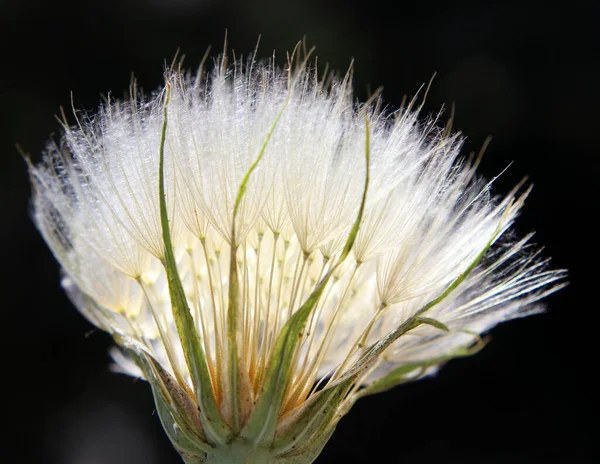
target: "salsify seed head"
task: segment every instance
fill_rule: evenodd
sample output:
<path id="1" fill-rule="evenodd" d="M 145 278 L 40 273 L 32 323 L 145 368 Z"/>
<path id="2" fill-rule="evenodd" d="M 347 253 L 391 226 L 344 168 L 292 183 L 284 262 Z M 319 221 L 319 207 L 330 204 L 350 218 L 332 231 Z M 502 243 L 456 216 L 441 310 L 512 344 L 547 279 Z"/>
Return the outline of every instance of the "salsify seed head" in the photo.
<path id="1" fill-rule="evenodd" d="M 316 458 L 338 422 L 357 399 L 430 374 L 443 362 L 475 352 L 482 345 L 481 334 L 500 322 L 541 310 L 536 301 L 562 286 L 563 271 L 551 271 L 526 238 L 518 239 L 509 231 L 529 190 L 518 188 L 501 198 L 476 173 L 478 158 L 461 157 L 462 136 L 438 125 L 437 117 L 420 119 L 416 99 L 394 113 L 382 110 L 378 98 L 361 105 L 354 102 L 349 74 L 341 80 L 324 76 L 300 60 L 283 71 L 271 62 L 239 61 L 230 67 L 219 57 L 212 71 L 193 74 L 167 70 L 164 87 L 146 98 L 133 85 L 128 101 L 108 99 L 93 116 L 75 111 L 76 125 L 63 124 L 63 138 L 48 145 L 43 162 L 31 168 L 34 220 L 64 271 L 63 285 L 78 309 L 94 324 L 112 334 L 118 344 L 112 354 L 120 371 L 149 380 L 165 430 L 186 462 L 229 462 L 310 463 Z"/>

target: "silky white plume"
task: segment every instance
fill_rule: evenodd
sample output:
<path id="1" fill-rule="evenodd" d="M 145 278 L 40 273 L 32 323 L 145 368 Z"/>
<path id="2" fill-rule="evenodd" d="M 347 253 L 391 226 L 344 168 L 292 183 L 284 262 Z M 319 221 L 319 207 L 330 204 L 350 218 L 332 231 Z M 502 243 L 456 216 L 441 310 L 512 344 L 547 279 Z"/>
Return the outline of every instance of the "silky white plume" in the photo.
<path id="1" fill-rule="evenodd" d="M 248 381 L 246 394 L 257 401 L 280 333 L 330 270 L 335 269 L 301 333 L 279 414 L 283 417 L 324 389 L 356 373 L 338 409 L 340 417 L 362 392 L 376 392 L 401 381 L 390 380 L 389 373 L 404 372 L 403 382 L 433 372 L 438 364 L 466 352 L 480 341 L 480 334 L 502 321 L 539 311 L 536 301 L 558 288 L 563 272 L 549 270 L 526 239 L 516 240 L 509 231 L 527 196 L 518 189 L 500 198 L 475 174 L 477 159 L 461 157 L 462 137 L 437 126 L 437 118 L 421 120 L 414 102 L 392 114 L 381 110 L 378 104 L 356 105 L 348 77 L 325 84 L 315 71 L 303 67 L 285 72 L 270 64 L 242 62 L 228 68 L 219 60 L 213 72 L 190 75 L 167 71 L 165 88 L 147 98 L 133 90 L 127 102 L 108 100 L 93 117 L 78 112 L 76 126 L 64 125 L 64 134 L 59 143 L 49 145 L 42 164 L 30 167 L 34 192 L 33 208 L 36 223 L 65 272 L 64 285 L 80 311 L 101 328 L 137 344 L 189 391 L 195 389 L 172 312 L 167 278 L 159 193 L 159 151 L 166 91 L 169 97 L 164 145 L 166 202 L 177 269 L 207 364 L 217 403 L 226 402 L 230 253 L 234 244 L 239 286 L 238 362 Z M 364 213 L 350 256 L 335 268 L 364 198 L 365 142 L 370 153 L 369 180 Z M 265 152 L 249 178 L 236 218 L 232 215 L 240 187 L 261 149 Z M 138 377 L 143 373 L 121 350 L 113 355 L 122 370 Z M 410 321 L 407 331 L 393 333 Z"/>

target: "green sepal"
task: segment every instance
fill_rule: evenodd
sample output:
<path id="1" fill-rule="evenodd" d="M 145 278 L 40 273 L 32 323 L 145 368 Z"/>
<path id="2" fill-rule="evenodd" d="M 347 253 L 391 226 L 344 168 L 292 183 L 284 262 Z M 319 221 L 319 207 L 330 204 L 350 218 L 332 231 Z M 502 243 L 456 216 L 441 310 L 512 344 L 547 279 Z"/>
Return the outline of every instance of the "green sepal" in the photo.
<path id="1" fill-rule="evenodd" d="M 257 403 L 241 433 L 242 437 L 261 446 L 268 446 L 273 440 L 275 435 L 277 420 L 279 416 L 285 392 L 291 375 L 292 361 L 304 327 L 310 315 L 316 306 L 329 281 L 333 274 L 346 258 L 353 246 L 363 217 L 370 178 L 370 133 L 368 121 L 366 117 L 366 134 L 365 151 L 366 171 L 365 180 L 361 202 L 357 216 L 349 233 L 341 254 L 338 260 L 320 281 L 307 299 L 285 324 L 278 337 L 268 366 L 264 381 L 261 387 Z"/>
<path id="2" fill-rule="evenodd" d="M 205 442 L 199 422 L 197 407 L 169 373 L 165 371 L 153 357 L 142 350 L 138 350 L 122 336 L 114 336 L 117 342 L 135 362 L 141 370 L 145 378 L 150 384 L 159 416 L 164 429 L 173 445 L 181 454 L 187 456 L 186 462 L 193 463 L 203 463 L 206 455 L 212 448 Z"/>
<path id="3" fill-rule="evenodd" d="M 369 386 L 360 391 L 359 394 L 361 397 L 385 391 L 407 381 L 407 376 L 417 370 L 424 371 L 426 363 L 411 363 L 399 367 L 393 370 L 385 376 Z"/>
<path id="4" fill-rule="evenodd" d="M 154 383 L 160 386 L 164 397 L 170 400 L 169 403 L 170 409 L 176 414 L 175 418 L 181 422 L 181 426 L 190 431 L 197 440 L 194 442 L 206 443 L 206 439 L 200 419 L 198 407 L 193 398 L 186 390 L 179 385 L 172 375 L 161 366 L 153 357 L 146 353 L 143 354 L 151 369 L 150 373 L 153 375 Z M 199 445 L 206 451 L 211 447 Z"/>
<path id="5" fill-rule="evenodd" d="M 292 452 L 301 445 L 314 441 L 313 437 L 324 425 L 329 423 L 336 412 L 339 405 L 343 400 L 354 379 L 348 379 L 347 381 L 332 388 L 325 389 L 313 395 L 306 401 L 286 415 L 281 418 L 277 427 L 274 441 L 272 447 L 273 453 L 277 456 Z"/>
<path id="6" fill-rule="evenodd" d="M 365 113 L 365 177 L 361 201 L 358 213 L 350 231 L 338 262 L 337 267 L 344 261 L 350 252 L 354 244 L 364 215 L 364 211 L 366 204 L 366 200 L 370 182 L 370 130 L 368 117 Z"/>
<path id="7" fill-rule="evenodd" d="M 240 429 L 240 406 L 239 402 L 240 392 L 240 375 L 245 375 L 239 371 L 238 341 L 237 339 L 240 314 L 239 289 L 239 284 L 237 268 L 237 253 L 236 224 L 237 217 L 242 200 L 246 192 L 251 175 L 257 167 L 265 152 L 269 141 L 289 101 L 288 96 L 269 129 L 257 156 L 245 174 L 239 186 L 233 209 L 231 231 L 231 247 L 227 317 L 228 371 L 228 383 L 224 401 L 229 401 L 231 413 L 232 434 L 237 435 Z"/>
<path id="8" fill-rule="evenodd" d="M 270 444 L 274 436 L 277 421 L 288 382 L 292 365 L 292 360 L 297 346 L 301 338 L 301 333 L 308 318 L 323 292 L 331 274 L 329 273 L 319 284 L 303 305 L 291 317 L 284 326 L 278 338 L 271 357 L 263 385 L 257 402 L 246 425 L 241 433 L 242 437 L 252 441 L 258 445 Z"/>
<path id="9" fill-rule="evenodd" d="M 177 268 L 170 232 L 166 201 L 164 165 L 164 150 L 166 135 L 170 85 L 167 83 L 167 93 L 164 106 L 163 123 L 160 142 L 159 163 L 159 196 L 161 225 L 164 244 L 164 257 L 162 261 L 166 271 L 173 316 L 200 410 L 200 416 L 207 439 L 212 443 L 221 444 L 226 443 L 232 433 L 222 417 L 215 398 L 207 363 L 189 307 Z"/>
<path id="10" fill-rule="evenodd" d="M 308 447 L 304 448 L 297 454 L 275 458 L 274 462 L 277 464 L 310 464 L 314 462 L 321 453 L 323 449 L 335 431 L 335 425 L 334 423 L 319 440 L 312 443 Z"/>
<path id="11" fill-rule="evenodd" d="M 240 380 L 238 348 L 237 341 L 237 334 L 240 314 L 239 311 L 240 304 L 239 299 L 239 284 L 236 259 L 237 249 L 232 242 L 231 248 L 228 299 L 227 322 L 227 331 L 228 383 L 225 384 L 223 402 L 229 402 L 229 414 L 225 413 L 231 419 L 232 435 L 235 436 L 239 432 L 240 424 L 239 397 Z M 235 220 L 232 227 L 232 240 L 235 240 Z"/>
<path id="12" fill-rule="evenodd" d="M 369 368 L 383 352 L 390 345 L 401 336 L 422 324 L 414 318 L 410 318 L 395 329 L 383 338 L 369 347 L 359 358 L 333 385 L 343 382 L 350 377 L 356 377 Z"/>
<path id="13" fill-rule="evenodd" d="M 250 166 L 248 170 L 245 174 L 239 186 L 234 205 L 233 216 L 233 221 L 232 228 L 235 228 L 235 222 L 243 197 L 245 194 L 251 175 L 258 165 L 265 153 L 267 146 L 274 131 L 289 101 L 289 94 L 284 101 L 282 107 L 276 116 L 268 132 L 256 158 Z"/>
<path id="14" fill-rule="evenodd" d="M 429 325 L 433 327 L 446 332 L 450 332 L 450 329 L 443 323 L 442 322 L 432 318 L 423 317 L 419 317 L 415 320 L 423 324 Z"/>
<path id="15" fill-rule="evenodd" d="M 313 462 L 321 452 L 323 448 L 331 437 L 339 421 L 348 411 L 350 407 L 341 407 L 349 402 L 347 396 L 348 392 L 353 386 L 354 379 L 348 379 L 340 389 L 336 388 L 341 383 L 322 391 L 332 390 L 336 389 L 335 400 L 336 402 L 335 407 L 328 408 L 327 414 L 325 414 L 315 423 L 319 426 L 312 433 L 310 439 L 305 439 L 303 443 L 294 446 L 288 451 L 278 456 L 277 462 L 283 464 L 309 464 Z"/>
<path id="16" fill-rule="evenodd" d="M 421 315 L 444 300 L 449 295 L 466 279 L 475 268 L 501 233 L 500 225 L 490 239 L 465 270 L 453 281 L 448 286 L 439 296 L 429 302 L 403 323 L 384 337 L 371 345 L 348 370 L 348 371 L 339 378 L 338 382 L 344 381 L 348 376 L 355 376 L 369 368 L 386 349 L 399 338 L 406 333 L 424 323 L 423 319 Z M 433 319 L 425 318 L 426 320 L 433 321 Z"/>
<path id="17" fill-rule="evenodd" d="M 466 348 L 466 347 L 459 348 L 447 355 L 419 362 L 409 363 L 399 367 L 393 370 L 385 376 L 367 387 L 358 392 L 358 397 L 362 397 L 386 391 L 400 384 L 420 378 L 426 371 L 430 367 L 436 366 L 454 359 L 474 355 L 482 349 L 485 344 L 481 339 L 474 346 Z M 408 376 L 418 370 L 416 376 Z"/>
<path id="18" fill-rule="evenodd" d="M 191 455 L 185 451 L 177 448 L 175 445 L 174 447 L 182 459 L 185 464 L 203 464 L 207 462 L 206 458 L 202 457 L 203 458 L 193 455 Z"/>
<path id="19" fill-rule="evenodd" d="M 173 446 L 184 459 L 186 463 L 190 464 L 203 463 L 206 459 L 206 453 L 197 447 L 196 443 L 192 442 L 187 435 L 182 427 L 178 423 L 173 414 L 172 410 L 169 406 L 165 398 L 159 393 L 158 389 L 153 388 L 153 394 L 158 414 L 164 429 Z"/>

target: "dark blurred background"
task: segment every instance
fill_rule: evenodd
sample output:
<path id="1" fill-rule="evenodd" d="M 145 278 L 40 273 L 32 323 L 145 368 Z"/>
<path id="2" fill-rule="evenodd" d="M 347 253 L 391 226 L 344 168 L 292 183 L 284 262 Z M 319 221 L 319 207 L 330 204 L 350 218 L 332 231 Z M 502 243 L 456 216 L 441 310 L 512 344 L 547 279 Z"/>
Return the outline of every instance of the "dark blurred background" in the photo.
<path id="1" fill-rule="evenodd" d="M 196 68 L 209 44 L 216 53 L 222 48 L 225 28 L 235 53 L 249 54 L 262 34 L 259 56 L 269 57 L 274 49 L 280 59 L 305 35 L 321 61 L 342 72 L 355 60 L 355 88 L 360 99 L 381 85 L 385 101 L 394 107 L 437 73 L 426 104 L 427 113 L 454 102 L 456 109 L 455 127 L 468 135 L 466 150 L 478 150 L 487 135 L 494 136 L 480 171 L 489 179 L 513 162 L 496 184 L 496 192 L 505 193 L 527 173 L 535 187 L 517 227 L 521 234 L 534 229 L 556 268 L 569 268 L 571 286 L 547 299 L 547 314 L 508 323 L 492 330 L 493 341 L 474 358 L 450 362 L 436 377 L 360 401 L 342 423 L 317 462 L 368 463 L 372 462 L 551 463 L 597 462 L 597 369 L 598 215 L 600 72 L 599 9 L 577 2 L 518 2 L 518 6 L 419 2 L 350 2 L 330 0 L 145 0 L 65 1 L 1 0 L 0 5 L 0 122 L 0 237 L 3 305 L 0 311 L 0 345 L 2 350 L 0 462 L 19 463 L 102 464 L 179 463 L 160 427 L 147 384 L 108 371 L 110 338 L 95 329 L 76 312 L 60 289 L 58 267 L 28 217 L 29 186 L 25 166 L 14 145 L 18 143 L 37 160 L 49 135 L 60 128 L 54 117 L 61 105 L 69 108 L 71 91 L 77 108 L 94 109 L 109 90 L 120 96 L 128 86 L 133 71 L 144 88 L 152 91 L 162 83 L 163 64 L 181 47 L 188 66 Z"/>

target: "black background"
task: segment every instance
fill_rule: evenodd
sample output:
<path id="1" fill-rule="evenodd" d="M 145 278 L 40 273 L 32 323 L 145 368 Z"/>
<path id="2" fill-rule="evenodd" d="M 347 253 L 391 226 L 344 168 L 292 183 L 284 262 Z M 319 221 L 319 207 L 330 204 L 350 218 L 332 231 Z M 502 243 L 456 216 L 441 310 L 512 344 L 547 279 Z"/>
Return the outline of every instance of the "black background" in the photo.
<path id="1" fill-rule="evenodd" d="M 598 212 L 600 73 L 599 10 L 577 2 L 519 2 L 517 6 L 420 2 L 403 3 L 322 1 L 123 0 L 58 2 L 1 0 L 0 5 L 0 118 L 0 232 L 2 283 L 0 318 L 1 375 L 0 419 L 2 423 L 0 461 L 21 463 L 124 464 L 179 462 L 162 431 L 146 384 L 108 372 L 110 337 L 94 329 L 72 307 L 60 289 L 57 265 L 28 218 L 29 189 L 25 166 L 14 147 L 17 142 L 37 160 L 50 133 L 59 131 L 54 117 L 61 105 L 69 107 L 71 90 L 77 107 L 93 110 L 107 91 L 122 95 L 133 71 L 144 88 L 152 91 L 161 84 L 164 60 L 170 61 L 178 47 L 185 53 L 187 66 L 196 67 L 209 44 L 218 52 L 227 27 L 230 45 L 237 53 L 249 54 L 262 33 L 259 55 L 267 58 L 275 48 L 280 61 L 304 34 L 321 60 L 344 72 L 354 57 L 356 95 L 364 100 L 369 90 L 383 85 L 385 101 L 394 107 L 438 71 L 425 108 L 429 113 L 446 104 L 456 103 L 456 127 L 468 135 L 466 150 L 477 150 L 488 134 L 494 137 L 480 170 L 488 179 L 513 162 L 496 184 L 496 192 L 505 193 L 527 173 L 536 186 L 516 227 L 522 235 L 532 229 L 557 268 L 569 268 L 571 286 L 547 299 L 548 313 L 504 324 L 492 331 L 493 341 L 475 358 L 450 362 L 437 377 L 361 400 L 344 420 L 317 462 L 347 462 L 576 463 L 597 461 L 597 368 Z"/>

